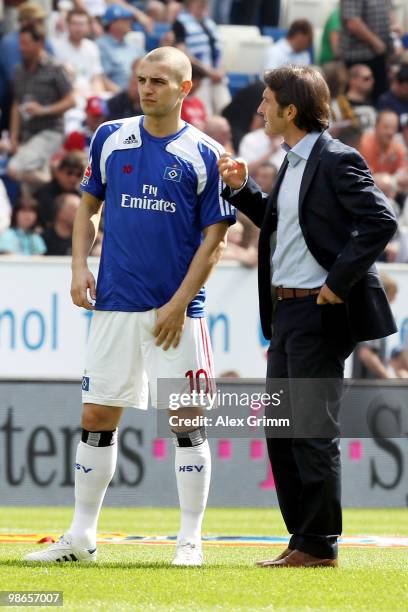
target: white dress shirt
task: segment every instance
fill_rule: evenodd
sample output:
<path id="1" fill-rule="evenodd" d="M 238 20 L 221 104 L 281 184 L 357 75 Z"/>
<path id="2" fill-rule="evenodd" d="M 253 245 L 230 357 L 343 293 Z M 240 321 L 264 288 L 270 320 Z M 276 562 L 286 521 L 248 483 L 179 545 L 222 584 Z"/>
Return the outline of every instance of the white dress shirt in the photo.
<path id="1" fill-rule="evenodd" d="M 314 288 L 322 286 L 325 282 L 328 272 L 317 261 L 308 249 L 299 224 L 299 195 L 301 183 L 306 164 L 313 147 L 320 135 L 317 131 L 308 134 L 291 149 L 287 145 L 283 145 L 287 151 L 288 165 L 280 186 L 277 201 L 278 220 L 276 249 L 273 254 L 271 263 L 273 268 L 272 285 L 294 288 Z"/>

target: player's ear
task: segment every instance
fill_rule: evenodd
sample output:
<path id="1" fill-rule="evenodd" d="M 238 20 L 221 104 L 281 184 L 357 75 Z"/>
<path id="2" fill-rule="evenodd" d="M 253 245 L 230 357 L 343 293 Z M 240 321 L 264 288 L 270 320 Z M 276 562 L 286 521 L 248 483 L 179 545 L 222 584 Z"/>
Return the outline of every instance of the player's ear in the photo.
<path id="1" fill-rule="evenodd" d="M 190 80 L 183 80 L 181 84 L 181 92 L 184 98 L 185 97 L 189 94 L 189 93 L 192 87 L 192 81 Z"/>

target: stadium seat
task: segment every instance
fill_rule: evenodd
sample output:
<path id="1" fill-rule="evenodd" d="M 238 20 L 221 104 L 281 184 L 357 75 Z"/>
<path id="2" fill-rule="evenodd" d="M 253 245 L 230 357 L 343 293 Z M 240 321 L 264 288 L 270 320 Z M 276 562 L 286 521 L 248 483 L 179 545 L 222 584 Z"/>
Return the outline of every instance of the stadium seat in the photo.
<path id="1" fill-rule="evenodd" d="M 327 17 L 338 4 L 338 0 L 287 0 L 285 10 L 285 14 L 282 16 L 284 20 L 281 19 L 281 26 L 287 27 L 296 19 L 308 19 L 314 27 L 324 27 Z"/>
<path id="2" fill-rule="evenodd" d="M 262 29 L 262 35 L 271 37 L 274 42 L 278 41 L 280 39 L 286 36 L 288 31 L 286 28 L 275 27 L 271 26 L 264 26 Z"/>
<path id="3" fill-rule="evenodd" d="M 165 23 L 160 23 L 156 22 L 154 25 L 154 31 L 151 33 L 145 31 L 145 30 L 139 23 L 135 22 L 133 26 L 133 32 L 143 32 L 145 39 L 145 46 L 147 53 L 160 45 L 160 40 L 164 34 L 166 34 L 171 28 L 171 24 Z"/>
<path id="4" fill-rule="evenodd" d="M 250 40 L 242 40 L 239 45 L 228 43 L 224 44 L 223 63 L 223 67 L 226 72 L 241 74 L 249 74 L 258 75 L 263 65 L 265 55 L 267 48 L 273 43 L 272 38 L 260 36 L 258 38 Z"/>
<path id="5" fill-rule="evenodd" d="M 265 51 L 272 41 L 271 37 L 262 36 L 258 26 L 220 25 L 218 29 L 223 51 L 222 61 L 222 65 L 225 71 L 229 73 L 246 74 L 258 74 L 263 61 Z"/>
<path id="6" fill-rule="evenodd" d="M 256 76 L 257 75 L 252 74 L 228 73 L 228 86 L 232 97 L 241 89 L 245 87 L 256 80 Z"/>
<path id="7" fill-rule="evenodd" d="M 221 40 L 225 40 L 229 41 L 232 40 L 236 41 L 252 39 L 257 38 L 261 36 L 261 32 L 257 26 L 226 25 L 223 24 L 218 26 L 218 33 Z"/>
<path id="8" fill-rule="evenodd" d="M 408 49 L 408 33 L 405 33 L 401 38 L 402 43 L 404 47 L 404 48 Z"/>

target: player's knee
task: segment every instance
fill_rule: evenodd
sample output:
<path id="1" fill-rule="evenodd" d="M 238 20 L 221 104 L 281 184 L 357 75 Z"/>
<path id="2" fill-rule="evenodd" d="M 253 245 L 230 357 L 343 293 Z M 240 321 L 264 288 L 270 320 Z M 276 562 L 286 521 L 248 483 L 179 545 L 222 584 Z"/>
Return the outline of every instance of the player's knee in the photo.
<path id="1" fill-rule="evenodd" d="M 81 422 L 82 428 L 90 432 L 96 432 L 108 430 L 113 430 L 117 427 L 120 417 L 116 412 L 113 412 L 111 408 L 98 406 L 98 407 L 89 404 L 84 406 Z"/>

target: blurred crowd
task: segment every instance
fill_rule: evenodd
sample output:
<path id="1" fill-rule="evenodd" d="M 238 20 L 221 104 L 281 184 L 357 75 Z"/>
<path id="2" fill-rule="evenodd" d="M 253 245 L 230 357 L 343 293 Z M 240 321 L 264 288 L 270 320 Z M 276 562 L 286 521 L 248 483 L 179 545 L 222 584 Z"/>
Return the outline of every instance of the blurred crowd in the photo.
<path id="1" fill-rule="evenodd" d="M 288 64 L 316 64 L 326 78 L 332 97 L 331 135 L 360 150 L 371 170 L 376 184 L 384 192 L 399 218 L 399 230 L 380 258 L 385 262 L 408 262 L 408 51 L 404 47 L 407 36 L 386 1 L 371 0 L 369 15 L 358 10 L 359 0 L 341 0 L 329 16 L 320 39 L 316 40 L 316 25 L 305 19 L 295 19 L 286 30 L 279 28 L 281 3 L 277 0 L 114 0 L 6 1 L 1 22 L 0 65 L 1 138 L 0 143 L 0 254 L 49 255 L 70 255 L 74 216 L 80 201 L 79 185 L 87 164 L 87 156 L 92 135 L 102 122 L 140 114 L 137 73 L 138 62 L 152 45 L 175 45 L 189 55 L 193 64 L 193 87 L 183 106 L 182 118 L 205 132 L 234 154 L 247 160 L 251 175 L 266 193 L 271 191 L 284 155 L 280 140 L 266 136 L 257 108 L 263 92 L 262 71 Z M 256 25 L 261 29 L 270 28 L 274 39 L 266 50 L 258 69 L 258 78 L 251 77 L 242 89 L 233 88 L 223 65 L 223 47 L 219 33 L 219 24 Z M 230 231 L 224 258 L 249 267 L 256 267 L 258 231 L 243 215 Z M 102 226 L 92 254 L 100 255 L 103 232 Z"/>

